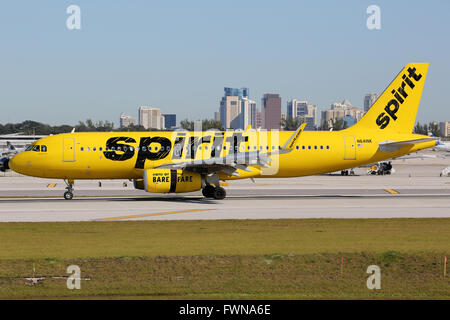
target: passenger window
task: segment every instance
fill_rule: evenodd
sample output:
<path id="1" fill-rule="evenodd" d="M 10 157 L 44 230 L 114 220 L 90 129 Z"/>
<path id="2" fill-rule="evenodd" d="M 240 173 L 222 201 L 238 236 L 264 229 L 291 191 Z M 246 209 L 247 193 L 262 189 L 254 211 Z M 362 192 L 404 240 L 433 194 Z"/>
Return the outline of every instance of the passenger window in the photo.
<path id="1" fill-rule="evenodd" d="M 86 147 L 86 151 L 90 151 L 90 147 Z"/>
<path id="2" fill-rule="evenodd" d="M 329 146 L 326 146 L 326 149 L 329 149 Z"/>
<path id="3" fill-rule="evenodd" d="M 93 151 L 96 151 L 96 147 L 93 147 Z"/>
<path id="4" fill-rule="evenodd" d="M 315 147 L 313 148 L 317 150 L 317 146 L 313 146 Z"/>
<path id="5" fill-rule="evenodd" d="M 308 146 L 309 151 L 311 148 L 311 146 Z"/>
<path id="6" fill-rule="evenodd" d="M 323 149 L 323 146 L 320 146 L 320 149 Z"/>
<path id="7" fill-rule="evenodd" d="M 305 150 L 305 146 L 302 146 L 302 149 Z"/>
<path id="8" fill-rule="evenodd" d="M 296 149 L 299 150 L 299 146 L 296 146 Z"/>
<path id="9" fill-rule="evenodd" d="M 41 148 L 41 152 L 47 152 L 47 147 L 44 145 L 42 145 Z"/>
<path id="10" fill-rule="evenodd" d="M 80 151 L 84 151 L 84 148 L 82 147 L 81 146 Z"/>
<path id="11" fill-rule="evenodd" d="M 102 151 L 103 150 L 102 147 L 99 147 L 99 151 Z"/>
<path id="12" fill-rule="evenodd" d="M 116 149 L 119 151 L 121 151 L 121 147 L 120 146 Z"/>

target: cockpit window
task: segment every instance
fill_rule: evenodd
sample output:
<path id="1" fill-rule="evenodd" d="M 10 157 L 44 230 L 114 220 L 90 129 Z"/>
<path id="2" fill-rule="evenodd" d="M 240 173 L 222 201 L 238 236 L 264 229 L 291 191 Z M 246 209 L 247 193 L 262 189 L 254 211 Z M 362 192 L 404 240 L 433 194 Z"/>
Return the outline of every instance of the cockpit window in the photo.
<path id="1" fill-rule="evenodd" d="M 46 145 L 42 145 L 41 148 L 41 152 L 47 152 L 47 146 Z"/>
<path id="2" fill-rule="evenodd" d="M 39 152 L 40 150 L 40 146 L 38 145 L 34 145 L 32 149 L 34 151 Z"/>
<path id="3" fill-rule="evenodd" d="M 33 146 L 34 145 L 32 145 L 28 146 L 25 150 L 25 151 L 29 151 L 32 150 Z"/>

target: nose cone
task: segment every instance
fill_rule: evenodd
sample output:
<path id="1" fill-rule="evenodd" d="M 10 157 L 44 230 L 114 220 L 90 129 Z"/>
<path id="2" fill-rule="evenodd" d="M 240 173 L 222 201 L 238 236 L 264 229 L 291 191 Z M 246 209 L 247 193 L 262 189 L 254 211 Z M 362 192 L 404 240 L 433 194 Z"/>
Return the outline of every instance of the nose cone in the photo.
<path id="1" fill-rule="evenodd" d="M 31 164 L 29 161 L 27 164 L 27 160 L 25 158 L 23 153 L 20 153 L 16 155 L 9 161 L 9 167 L 17 173 L 26 174 L 27 168 L 31 166 Z"/>

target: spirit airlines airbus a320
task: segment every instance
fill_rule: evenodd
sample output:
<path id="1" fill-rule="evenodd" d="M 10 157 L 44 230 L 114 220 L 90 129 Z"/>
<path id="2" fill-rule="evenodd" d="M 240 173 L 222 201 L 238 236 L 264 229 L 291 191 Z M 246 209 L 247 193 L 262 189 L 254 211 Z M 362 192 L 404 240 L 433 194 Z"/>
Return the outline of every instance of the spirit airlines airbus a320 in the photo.
<path id="1" fill-rule="evenodd" d="M 295 132 L 281 131 L 256 131 L 249 128 L 245 131 L 167 132 L 143 132 L 127 133 L 109 132 L 60 134 L 43 138 L 37 141 L 23 152 L 14 156 L 9 163 L 10 168 L 21 174 L 43 178 L 62 179 L 67 183 L 64 199 L 72 199 L 74 181 L 80 179 L 133 179 L 135 188 L 154 193 L 181 193 L 201 190 L 206 198 L 224 199 L 227 194 L 218 181 L 249 178 L 292 177 L 313 175 L 343 170 L 400 156 L 436 145 L 436 139 L 428 136 L 412 134 L 420 99 L 428 69 L 428 63 L 410 63 L 402 70 L 358 123 L 342 131 L 304 131 L 304 123 Z"/>

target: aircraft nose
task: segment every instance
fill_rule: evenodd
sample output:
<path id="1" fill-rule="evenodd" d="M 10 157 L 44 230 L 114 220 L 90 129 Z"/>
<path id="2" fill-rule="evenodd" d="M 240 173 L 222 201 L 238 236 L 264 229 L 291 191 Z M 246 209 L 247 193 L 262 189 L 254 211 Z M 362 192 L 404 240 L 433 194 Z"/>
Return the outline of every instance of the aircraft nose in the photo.
<path id="1" fill-rule="evenodd" d="M 16 172 L 19 173 L 25 174 L 26 168 L 31 164 L 27 164 L 27 162 L 23 154 L 21 153 L 20 153 L 16 155 L 9 161 L 9 167 Z"/>

